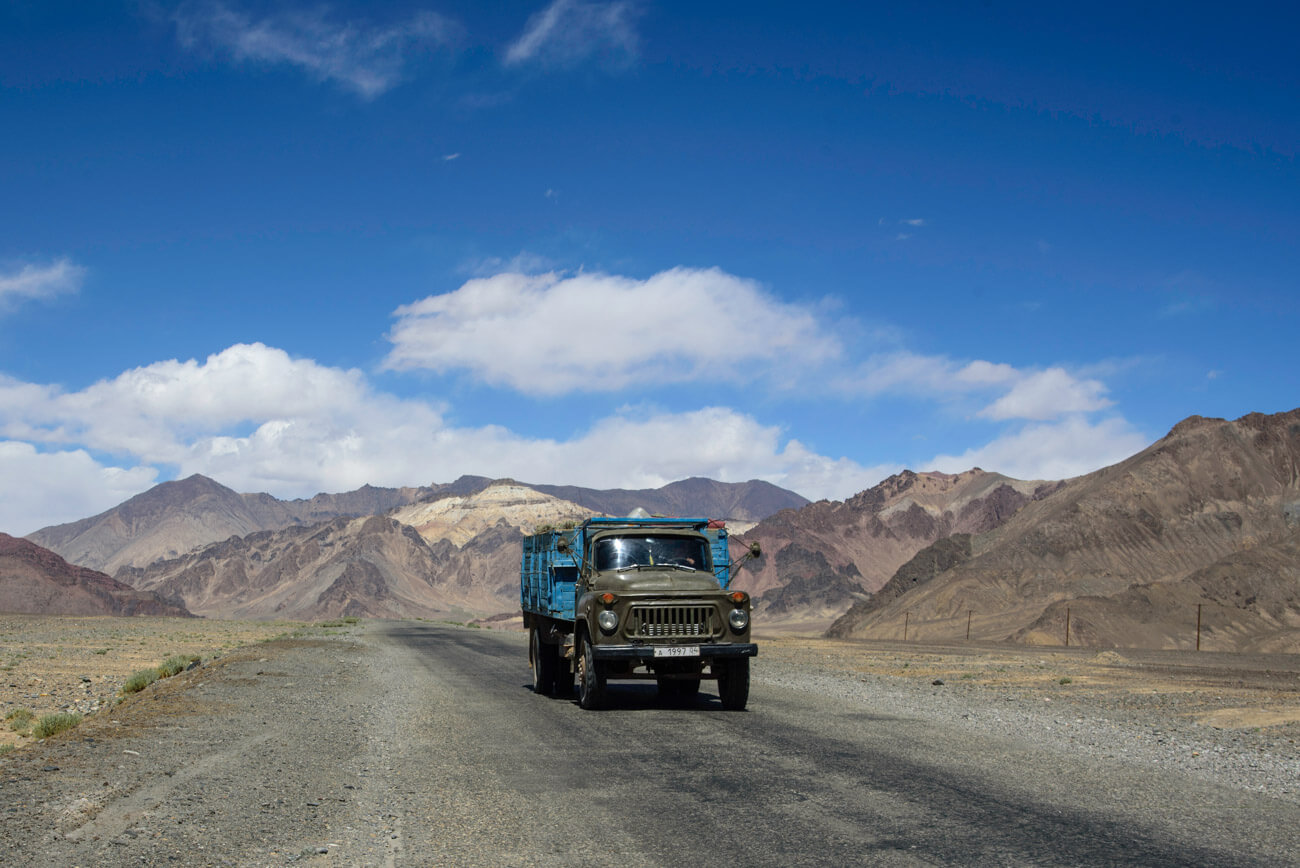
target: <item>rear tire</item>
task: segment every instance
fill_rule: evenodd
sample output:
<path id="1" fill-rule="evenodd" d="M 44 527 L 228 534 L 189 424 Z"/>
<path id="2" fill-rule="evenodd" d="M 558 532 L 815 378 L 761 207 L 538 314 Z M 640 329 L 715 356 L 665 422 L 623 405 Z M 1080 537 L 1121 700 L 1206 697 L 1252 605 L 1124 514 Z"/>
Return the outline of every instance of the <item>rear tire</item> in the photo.
<path id="1" fill-rule="evenodd" d="M 598 709 L 603 705 L 606 684 L 604 674 L 595 660 L 591 644 L 584 633 L 578 639 L 579 647 L 575 650 L 576 676 L 579 706 L 586 710 Z"/>
<path id="2" fill-rule="evenodd" d="M 743 710 L 747 703 L 749 688 L 749 658 L 742 657 L 723 664 L 718 680 L 719 696 L 724 709 L 731 711 Z"/>
<path id="3" fill-rule="evenodd" d="M 532 666 L 534 692 L 543 695 L 551 695 L 555 694 L 558 663 L 558 650 L 557 646 L 542 642 L 540 631 L 534 626 L 530 631 L 530 655 Z"/>

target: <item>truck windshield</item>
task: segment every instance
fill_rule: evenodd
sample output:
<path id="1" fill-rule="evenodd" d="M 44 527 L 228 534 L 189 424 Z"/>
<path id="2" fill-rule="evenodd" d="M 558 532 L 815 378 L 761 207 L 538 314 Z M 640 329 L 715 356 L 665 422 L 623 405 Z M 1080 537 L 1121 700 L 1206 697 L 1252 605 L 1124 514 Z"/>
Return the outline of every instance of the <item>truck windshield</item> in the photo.
<path id="1" fill-rule="evenodd" d="M 608 537 L 598 540 L 595 547 L 595 567 L 597 571 L 616 570 L 640 567 L 665 567 L 698 570 L 709 570 L 707 545 L 705 540 L 691 537 L 638 535 L 628 536 Z"/>

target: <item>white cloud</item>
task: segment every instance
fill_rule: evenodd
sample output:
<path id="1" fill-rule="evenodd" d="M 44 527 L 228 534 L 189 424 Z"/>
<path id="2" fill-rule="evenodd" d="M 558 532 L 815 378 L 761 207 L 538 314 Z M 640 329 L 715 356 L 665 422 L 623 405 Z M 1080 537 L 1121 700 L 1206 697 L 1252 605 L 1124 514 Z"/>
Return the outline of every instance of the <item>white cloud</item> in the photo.
<path id="1" fill-rule="evenodd" d="M 1107 408 L 1114 403 L 1103 397 L 1107 389 L 1102 383 L 1094 379 L 1080 380 L 1058 366 L 1029 374 L 1015 384 L 1010 391 L 980 412 L 980 416 L 997 420 L 1015 419 L 1047 420 L 1069 413 L 1091 412 Z"/>
<path id="2" fill-rule="evenodd" d="M 943 356 L 929 356 L 902 351 L 873 355 L 851 373 L 832 380 L 835 390 L 846 394 L 871 396 L 893 393 L 933 396 L 955 393 L 962 393 L 999 387 L 1015 382 L 1022 374 L 1008 364 L 978 360 L 962 363 Z"/>
<path id="3" fill-rule="evenodd" d="M 725 482 L 741 482 L 761 478 L 813 498 L 843 498 L 873 485 L 889 473 L 889 469 L 864 467 L 848 459 L 833 459 L 815 454 L 794 439 L 784 442 L 780 427 L 763 425 L 749 416 L 724 407 L 709 407 L 682 413 L 654 412 L 632 407 L 600 422 L 580 437 L 518 456 L 522 468 L 512 476 L 533 479 L 539 472 L 547 475 L 546 481 L 581 480 L 571 483 L 599 487 L 654 488 L 689 476 L 702 476 Z"/>
<path id="4" fill-rule="evenodd" d="M 535 394 L 617 390 L 638 382 L 680 382 L 702 378 L 742 383 L 761 377 L 795 379 L 799 373 L 836 359 L 843 352 L 839 343 L 808 310 L 778 301 L 751 282 L 714 269 L 697 270 L 678 268 L 641 280 L 597 273 L 568 276 L 509 273 L 468 281 L 460 289 L 397 308 L 389 337 L 394 346 L 384 364 L 394 370 L 426 369 L 437 372 L 466 370 L 485 382 Z"/>
<path id="5" fill-rule="evenodd" d="M 89 517 L 112 507 L 150 487 L 157 479 L 157 472 L 151 467 L 121 468 L 101 465 L 83 450 L 42 453 L 29 443 L 0 440 L 0 531 L 16 536 L 25 535 L 43 527 Z"/>
<path id="6" fill-rule="evenodd" d="M 260 420 L 288 417 L 314 421 L 331 417 L 335 407 L 360 404 L 369 390 L 360 372 L 322 367 L 309 360 L 294 360 L 281 350 L 255 344 L 234 346 L 204 361 L 164 361 L 131 370 L 77 392 L 71 393 L 0 379 L 0 435 L 54 443 L 75 443 L 105 453 L 146 455 L 150 461 L 177 463 L 186 457 L 183 439 L 200 432 L 221 431 Z"/>
<path id="7" fill-rule="evenodd" d="M 683 412 L 630 407 L 565 441 L 527 436 L 496 425 L 462 429 L 446 425 L 440 406 L 375 392 L 359 372 L 326 367 L 259 344 L 237 345 L 201 361 L 165 361 L 134 369 L 75 393 L 0 377 L 0 436 L 7 438 L 0 456 L 0 494 L 6 499 L 0 515 L 21 532 L 94 514 L 133 495 L 159 478 L 203 473 L 241 491 L 267 491 L 283 498 L 347 490 L 366 484 L 397 486 L 449 480 L 466 473 L 603 487 L 652 487 L 692 475 L 737 482 L 759 477 L 814 497 L 845 497 L 876 482 L 888 471 L 819 455 L 749 416 L 721 406 Z M 120 456 L 126 468 L 104 467 L 86 449 Z"/>
<path id="8" fill-rule="evenodd" d="M 46 266 L 27 264 L 16 270 L 0 271 L 0 307 L 13 299 L 41 299 L 64 293 L 78 292 L 85 277 L 86 270 L 63 257 Z"/>
<path id="9" fill-rule="evenodd" d="M 927 356 L 906 352 L 874 355 L 852 373 L 833 381 L 837 390 L 850 395 L 902 394 L 925 398 L 1006 391 L 977 413 L 978 417 L 1001 421 L 1012 419 L 1047 420 L 1068 414 L 1093 412 L 1111 407 L 1114 403 L 1103 396 L 1108 390 L 1102 382 L 1071 373 L 1058 366 L 1040 370 L 1022 370 L 1007 364 L 978 360 L 962 363 L 944 356 Z"/>
<path id="10" fill-rule="evenodd" d="M 637 9 L 632 2 L 582 2 L 578 0 L 554 0 L 549 6 L 530 17 L 523 32 L 506 50 L 505 61 L 506 65 L 517 65 L 533 61 L 554 65 L 570 65 L 584 60 L 593 55 L 602 56 L 607 62 L 624 63 L 634 58 L 638 49 L 638 40 L 634 25 Z"/>
<path id="11" fill-rule="evenodd" d="M 321 81 L 333 81 L 369 100 L 387 91 L 403 80 L 412 57 L 430 46 L 445 46 L 454 40 L 460 28 L 454 22 L 434 12 L 420 11 L 398 25 L 383 27 L 361 22 L 338 22 L 330 20 L 326 8 L 278 12 L 259 19 L 217 0 L 184 3 L 173 16 L 182 45 L 228 53 L 235 61 L 295 65 Z"/>
<path id="12" fill-rule="evenodd" d="M 1065 479 L 1091 472 L 1126 459 L 1149 445 L 1147 438 L 1136 431 L 1123 418 L 1109 418 L 1093 423 L 1081 415 L 1073 415 L 1052 423 L 1033 424 L 1011 431 L 983 446 L 968 450 L 960 456 L 938 455 L 930 463 L 934 469 L 946 472 L 959 472 L 976 466 L 1022 479 Z"/>

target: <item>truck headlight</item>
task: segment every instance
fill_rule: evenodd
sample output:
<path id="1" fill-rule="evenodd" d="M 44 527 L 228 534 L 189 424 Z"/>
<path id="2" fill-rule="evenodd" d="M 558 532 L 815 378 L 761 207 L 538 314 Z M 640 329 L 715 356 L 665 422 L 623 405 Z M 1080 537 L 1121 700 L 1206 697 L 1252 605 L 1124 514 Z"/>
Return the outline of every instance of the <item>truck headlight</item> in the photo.
<path id="1" fill-rule="evenodd" d="M 612 634 L 617 628 L 619 619 L 617 613 L 611 610 L 604 610 L 599 613 L 597 620 L 598 625 L 603 632 L 607 634 Z"/>
<path id="2" fill-rule="evenodd" d="M 738 633 L 742 633 L 748 628 L 750 619 L 748 612 L 742 609 L 733 609 L 728 616 L 728 622 L 733 632 Z"/>

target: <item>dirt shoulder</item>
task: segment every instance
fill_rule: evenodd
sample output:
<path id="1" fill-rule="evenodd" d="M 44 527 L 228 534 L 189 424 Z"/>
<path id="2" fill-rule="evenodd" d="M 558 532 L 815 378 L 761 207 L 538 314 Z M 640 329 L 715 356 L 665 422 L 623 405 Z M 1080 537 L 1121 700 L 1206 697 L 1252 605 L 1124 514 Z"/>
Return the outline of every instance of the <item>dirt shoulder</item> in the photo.
<path id="1" fill-rule="evenodd" d="M 1300 740 L 1300 655 L 1260 655 L 1130 649 L 1049 648 L 988 643 L 910 643 L 883 641 L 848 641 L 775 636 L 759 639 L 763 658 L 849 675 L 870 675 L 921 683 L 943 682 L 942 686 L 970 686 L 1041 702 L 1058 702 L 1154 716 L 1171 716 L 1224 729 L 1254 730 L 1268 728 L 1293 740 Z"/>
<path id="2" fill-rule="evenodd" d="M 67 711 L 88 716 L 112 705 L 120 695 L 122 685 L 133 673 L 155 666 L 173 655 L 196 655 L 206 661 L 237 648 L 288 633 L 303 625 L 295 622 L 222 621 L 190 618 L 136 617 L 79 617 L 0 614 L 0 721 L 5 721 L 15 711 L 26 710 L 36 717 Z M 32 741 L 7 725 L 0 725 L 0 750 Z"/>

